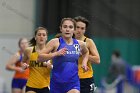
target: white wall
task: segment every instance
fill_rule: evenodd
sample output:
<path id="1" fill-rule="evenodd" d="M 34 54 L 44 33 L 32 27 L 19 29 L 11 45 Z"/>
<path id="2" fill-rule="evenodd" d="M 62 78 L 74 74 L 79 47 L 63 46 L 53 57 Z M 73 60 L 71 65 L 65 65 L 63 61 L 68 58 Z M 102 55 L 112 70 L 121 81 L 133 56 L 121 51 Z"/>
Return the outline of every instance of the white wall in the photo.
<path id="1" fill-rule="evenodd" d="M 12 52 L 16 52 L 18 49 L 18 39 L 21 37 L 27 37 L 29 40 L 31 36 L 32 36 L 34 28 L 35 8 L 35 0 L 0 0 L 0 61 L 0 76 L 4 78 L 6 82 L 7 92 L 7 93 L 11 93 L 11 82 L 14 72 L 9 71 L 5 70 L 5 66 L 8 60 L 11 55 L 7 52 L 1 49 L 4 47 L 5 47 L 12 51 Z"/>
<path id="2" fill-rule="evenodd" d="M 6 88 L 8 89 L 6 89 L 8 93 L 12 93 L 10 92 L 11 88 L 10 89 L 11 85 L 11 82 L 14 72 L 12 71 L 13 72 L 5 70 L 5 66 L 7 62 L 11 55 L 12 54 L 10 54 L 6 51 L 3 50 L 3 47 L 5 47 L 11 51 L 14 52 L 18 49 L 17 44 L 17 39 L 16 38 L 14 39 L 10 38 L 12 39 L 7 39 L 9 38 L 5 39 L 7 38 L 3 39 L 5 38 L 1 39 L 0 40 L 0 57 L 1 61 L 0 66 L 0 75 L 3 79 L 4 78 L 6 84 Z"/>
<path id="3" fill-rule="evenodd" d="M 35 5 L 34 7 L 35 3 L 35 0 L 0 0 L 0 34 L 3 35 L 7 34 L 10 35 L 31 35 L 32 29 L 33 31 L 34 21 L 35 20 L 34 17 L 35 12 L 34 14 L 35 9 L 34 11 Z"/>

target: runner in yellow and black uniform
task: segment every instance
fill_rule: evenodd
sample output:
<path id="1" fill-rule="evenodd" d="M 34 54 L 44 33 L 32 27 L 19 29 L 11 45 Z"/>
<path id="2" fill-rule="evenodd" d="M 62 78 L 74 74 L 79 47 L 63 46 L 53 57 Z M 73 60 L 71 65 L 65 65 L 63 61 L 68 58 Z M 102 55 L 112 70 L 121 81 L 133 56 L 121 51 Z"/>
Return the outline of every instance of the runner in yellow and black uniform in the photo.
<path id="1" fill-rule="evenodd" d="M 29 88 L 29 91 L 32 87 L 33 88 L 35 89 L 36 87 L 36 91 L 45 91 L 42 93 L 45 93 L 46 89 L 47 90 L 49 91 L 50 79 L 50 69 L 46 67 L 43 66 L 43 62 L 37 62 L 38 54 L 35 49 L 35 47 L 33 47 L 33 50 L 30 56 L 30 60 L 29 67 L 30 65 L 29 69 L 30 67 L 30 73 L 26 86 L 26 90 L 27 92 Z M 36 92 L 38 93 L 40 92 Z"/>
<path id="2" fill-rule="evenodd" d="M 43 62 L 45 61 L 39 61 L 38 63 L 38 54 L 44 52 L 46 49 L 47 33 L 47 29 L 43 28 L 44 27 L 41 27 L 37 28 L 35 32 L 35 36 L 34 38 L 30 40 L 31 47 L 27 48 L 24 54 L 23 61 L 24 62 L 26 62 L 26 60 L 29 60 L 29 68 L 30 72 L 29 73 L 29 77 L 27 81 L 26 88 L 26 93 L 49 93 L 50 77 L 50 69 L 47 67 L 43 66 Z M 28 66 L 27 64 L 23 64 L 23 66 L 24 68 Z"/>
<path id="3" fill-rule="evenodd" d="M 79 72 L 78 72 L 80 79 L 80 93 L 91 93 L 91 91 L 94 91 L 94 84 L 93 73 L 92 64 L 99 64 L 100 62 L 100 57 L 98 51 L 94 42 L 92 39 L 88 38 L 85 36 L 84 35 L 85 32 L 87 27 L 88 27 L 89 23 L 89 22 L 86 18 L 79 16 L 74 18 L 76 22 L 76 30 L 74 34 L 74 37 L 79 40 L 81 40 L 85 42 L 89 51 L 89 59 L 88 64 L 89 70 L 87 72 L 83 72 L 83 70 L 81 66 L 83 58 L 82 60 L 82 56 L 79 58 L 78 63 Z"/>

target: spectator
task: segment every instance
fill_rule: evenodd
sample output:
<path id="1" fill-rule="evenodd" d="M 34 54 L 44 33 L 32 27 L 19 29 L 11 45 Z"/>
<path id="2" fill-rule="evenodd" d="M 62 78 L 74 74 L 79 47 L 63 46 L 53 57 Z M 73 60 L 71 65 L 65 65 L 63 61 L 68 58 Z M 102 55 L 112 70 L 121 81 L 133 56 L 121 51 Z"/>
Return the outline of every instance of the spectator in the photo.
<path id="1" fill-rule="evenodd" d="M 113 52 L 111 56 L 111 64 L 109 68 L 109 71 L 107 77 L 107 82 L 111 82 L 115 80 L 119 75 L 125 76 L 126 72 L 126 66 L 125 62 L 121 56 L 120 52 L 117 50 L 113 51 Z"/>

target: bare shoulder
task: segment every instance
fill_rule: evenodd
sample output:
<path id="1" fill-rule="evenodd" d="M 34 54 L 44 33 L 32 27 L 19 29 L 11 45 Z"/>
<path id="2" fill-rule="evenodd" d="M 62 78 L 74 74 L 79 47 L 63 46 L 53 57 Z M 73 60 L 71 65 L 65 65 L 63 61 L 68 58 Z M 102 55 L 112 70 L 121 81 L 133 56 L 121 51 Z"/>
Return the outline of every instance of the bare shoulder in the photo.
<path id="1" fill-rule="evenodd" d="M 47 44 L 48 46 L 48 44 L 50 45 L 54 44 L 53 45 L 59 42 L 59 39 L 57 38 L 53 38 L 55 39 L 51 39 Z"/>
<path id="2" fill-rule="evenodd" d="M 11 58 L 13 58 L 17 59 L 21 56 L 20 55 L 19 51 L 18 51 L 12 55 Z"/>
<path id="3" fill-rule="evenodd" d="M 32 52 L 33 48 L 34 47 L 29 47 L 25 49 L 25 53 L 29 54 L 30 53 Z"/>
<path id="4" fill-rule="evenodd" d="M 51 39 L 46 45 L 46 48 L 51 50 L 55 50 L 59 45 L 59 38 L 53 38 L 55 39 Z"/>
<path id="5" fill-rule="evenodd" d="M 89 43 L 93 43 L 94 42 L 93 39 L 89 38 L 87 38 L 86 42 Z"/>
<path id="6" fill-rule="evenodd" d="M 14 55 L 14 56 L 18 56 L 16 57 L 20 56 L 20 52 L 18 50 Z"/>
<path id="7" fill-rule="evenodd" d="M 94 42 L 93 39 L 89 38 L 87 38 L 86 42 L 88 47 L 89 47 L 91 46 L 96 44 Z"/>

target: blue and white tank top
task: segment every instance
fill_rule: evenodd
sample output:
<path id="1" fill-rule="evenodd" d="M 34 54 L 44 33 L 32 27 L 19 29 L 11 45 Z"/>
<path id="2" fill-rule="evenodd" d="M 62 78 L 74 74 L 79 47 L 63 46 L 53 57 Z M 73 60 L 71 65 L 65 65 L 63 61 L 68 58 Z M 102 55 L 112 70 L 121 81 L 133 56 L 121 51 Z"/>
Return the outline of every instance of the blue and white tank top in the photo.
<path id="1" fill-rule="evenodd" d="M 52 79 L 58 82 L 74 82 L 78 80 L 79 80 L 78 71 L 78 61 L 80 53 L 80 46 L 77 40 L 75 39 L 73 39 L 73 44 L 71 45 L 66 44 L 66 43 L 62 37 L 60 37 L 59 40 L 60 45 L 59 46 L 57 50 L 58 51 L 62 48 L 66 47 L 68 49 L 66 54 L 63 56 L 58 56 L 54 58 L 53 59 L 53 66 L 52 75 Z"/>

